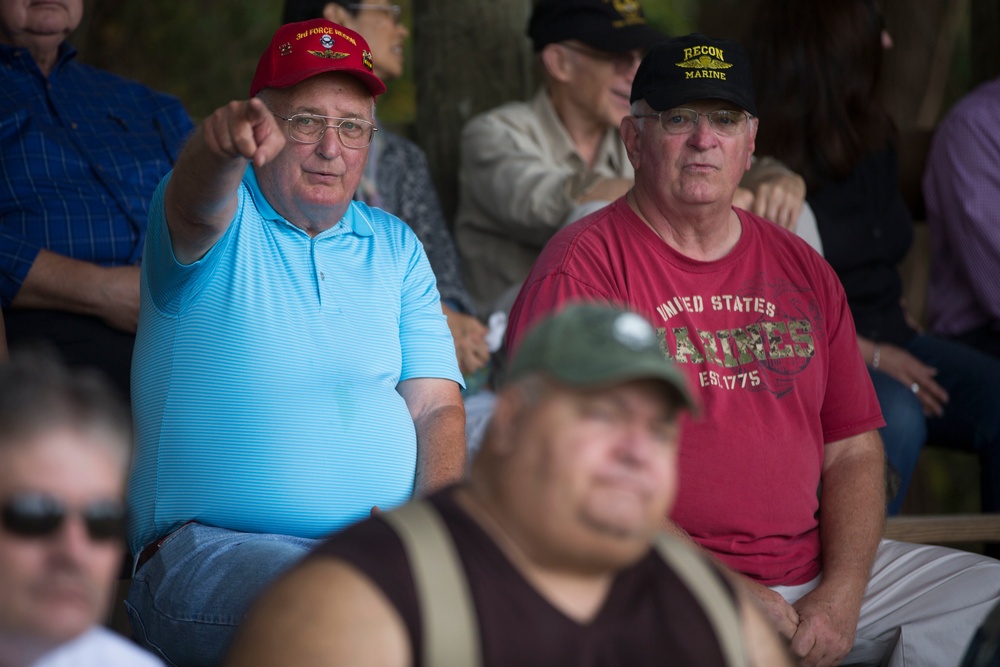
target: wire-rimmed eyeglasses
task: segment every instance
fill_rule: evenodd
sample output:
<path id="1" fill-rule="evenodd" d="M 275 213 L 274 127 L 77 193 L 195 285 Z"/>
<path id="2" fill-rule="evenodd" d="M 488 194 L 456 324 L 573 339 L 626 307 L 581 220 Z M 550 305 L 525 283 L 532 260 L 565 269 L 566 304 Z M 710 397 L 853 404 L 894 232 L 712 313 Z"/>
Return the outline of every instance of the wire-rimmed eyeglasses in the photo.
<path id="1" fill-rule="evenodd" d="M 357 118 L 339 118 L 306 113 L 296 114 L 287 118 L 272 111 L 273 115 L 286 121 L 288 130 L 288 136 L 293 140 L 300 143 L 313 144 L 320 142 L 323 138 L 327 128 L 335 128 L 339 139 L 342 145 L 347 148 L 358 149 L 369 146 L 377 129 L 374 124 L 366 120 Z M 340 121 L 337 123 L 330 123 L 326 121 Z"/>
<path id="2" fill-rule="evenodd" d="M 659 118 L 661 127 L 669 134 L 686 134 L 692 132 L 697 125 L 701 116 L 708 118 L 709 124 L 716 134 L 723 136 L 737 136 L 745 132 L 751 117 L 746 111 L 722 109 L 705 113 L 685 108 L 675 108 L 654 113 L 636 115 L 635 118 L 644 118 L 655 117 Z"/>
<path id="3" fill-rule="evenodd" d="M 399 25 L 402 19 L 402 7 L 399 5 L 383 5 L 368 3 L 352 3 L 345 6 L 350 10 L 355 11 L 363 10 L 380 11 L 390 13 L 394 24 Z"/>

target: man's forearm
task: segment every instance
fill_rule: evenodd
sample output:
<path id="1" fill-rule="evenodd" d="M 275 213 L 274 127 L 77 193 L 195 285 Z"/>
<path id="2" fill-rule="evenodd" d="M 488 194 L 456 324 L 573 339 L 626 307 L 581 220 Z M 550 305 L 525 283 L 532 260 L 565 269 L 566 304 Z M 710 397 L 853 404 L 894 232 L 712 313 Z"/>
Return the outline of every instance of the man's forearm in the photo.
<path id="1" fill-rule="evenodd" d="M 877 432 L 873 431 L 826 446 L 839 448 L 824 465 L 820 503 L 820 527 L 823 555 L 823 584 L 841 587 L 859 605 L 869 578 L 871 569 L 884 528 L 885 514 L 884 451 Z"/>
<path id="2" fill-rule="evenodd" d="M 92 263 L 74 259 L 43 249 L 38 254 L 11 305 L 16 308 L 50 309 L 88 315 L 101 315 L 99 289 L 103 276 L 104 268 Z"/>
<path id="3" fill-rule="evenodd" d="M 414 496 L 423 496 L 461 479 L 464 474 L 466 455 L 465 430 L 465 413 L 461 406 L 445 405 L 426 415 L 415 423 L 417 434 L 417 459 Z"/>

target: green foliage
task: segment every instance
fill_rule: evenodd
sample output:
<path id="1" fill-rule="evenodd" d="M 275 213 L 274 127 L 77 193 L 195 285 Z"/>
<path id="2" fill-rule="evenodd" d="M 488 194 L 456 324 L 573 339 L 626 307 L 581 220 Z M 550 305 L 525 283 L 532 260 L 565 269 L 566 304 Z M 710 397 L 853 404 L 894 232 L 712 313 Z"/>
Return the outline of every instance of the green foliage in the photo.
<path id="1" fill-rule="evenodd" d="M 199 0 L 127 1 L 111 2 L 107 0 L 99 4 L 94 3 L 93 15 L 72 40 L 80 50 L 83 60 L 179 96 L 196 121 L 231 99 L 245 98 L 260 54 L 268 43 L 280 20 L 281 3 L 275 0 L 218 0 L 208 3 Z"/>
<path id="2" fill-rule="evenodd" d="M 645 0 L 642 4 L 644 12 L 651 25 L 671 36 L 685 35 L 696 30 L 696 22 L 699 8 L 697 0 Z"/>
<path id="3" fill-rule="evenodd" d="M 85 20 L 71 40 L 78 48 L 83 61 L 118 73 L 179 97 L 195 120 L 199 120 L 230 100 L 245 98 L 260 54 L 267 45 L 281 18 L 282 0 L 107 0 L 86 2 Z M 402 78 L 390 84 L 388 92 L 379 99 L 379 122 L 399 128 L 411 123 L 415 114 L 415 91 L 412 72 L 412 37 L 407 43 L 406 71 Z M 698 8 L 697 0 L 645 0 L 643 6 L 651 24 L 670 35 L 683 34 L 692 31 Z M 411 16 L 405 16 L 407 23 L 412 26 Z M 409 0 L 400 2 L 409 9 Z"/>

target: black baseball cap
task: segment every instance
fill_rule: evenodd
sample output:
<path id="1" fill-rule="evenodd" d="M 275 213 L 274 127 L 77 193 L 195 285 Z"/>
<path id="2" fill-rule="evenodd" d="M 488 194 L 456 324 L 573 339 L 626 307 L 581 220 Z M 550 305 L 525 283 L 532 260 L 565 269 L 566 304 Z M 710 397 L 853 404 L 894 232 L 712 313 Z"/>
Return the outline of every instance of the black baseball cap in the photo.
<path id="1" fill-rule="evenodd" d="M 530 18 L 527 31 L 536 52 L 541 51 L 548 44 L 571 40 L 577 40 L 597 50 L 617 53 L 640 49 L 647 49 L 664 40 L 667 36 L 648 25 L 638 0 L 539 0 Z"/>
<path id="2" fill-rule="evenodd" d="M 641 62 L 633 81 L 630 102 L 643 99 L 656 111 L 666 110 L 693 101 L 705 99 L 720 99 L 734 103 L 752 115 L 756 115 L 755 98 L 748 54 L 740 42 L 718 39 L 695 33 L 670 39 L 654 47 Z"/>

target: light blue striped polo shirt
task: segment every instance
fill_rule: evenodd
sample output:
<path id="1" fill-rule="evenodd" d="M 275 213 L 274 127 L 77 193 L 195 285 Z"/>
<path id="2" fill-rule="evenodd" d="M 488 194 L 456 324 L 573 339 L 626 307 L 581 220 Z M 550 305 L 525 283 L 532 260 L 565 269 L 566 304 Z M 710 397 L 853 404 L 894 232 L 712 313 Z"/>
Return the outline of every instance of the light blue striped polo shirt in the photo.
<path id="1" fill-rule="evenodd" d="M 424 377 L 445 378 L 461 383 L 453 342 L 442 313 L 434 278 L 420 242 L 405 222 L 355 201 L 338 225 L 312 238 L 277 214 L 261 195 L 252 167 L 247 169 L 239 193 L 238 212 L 226 233 L 202 259 L 185 267 L 174 259 L 164 214 L 163 195 L 169 175 L 161 182 L 152 202 L 142 269 L 141 304 L 132 375 L 136 449 L 129 490 L 131 549 L 136 550 L 189 520 L 236 530 L 318 538 L 367 515 L 374 504 L 386 510 L 406 501 L 412 493 L 416 459 L 415 431 L 407 407 L 395 388 L 401 380 Z"/>

